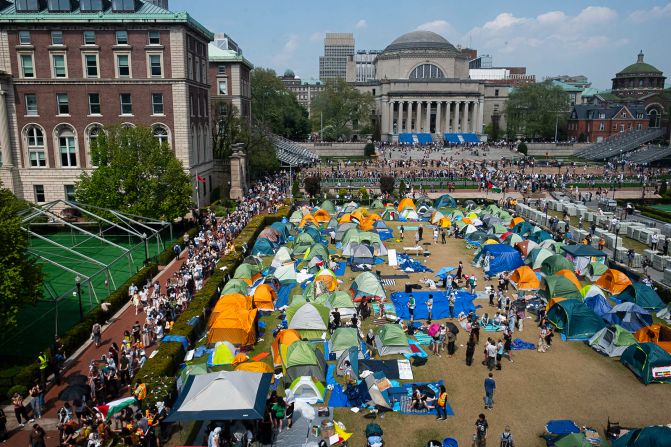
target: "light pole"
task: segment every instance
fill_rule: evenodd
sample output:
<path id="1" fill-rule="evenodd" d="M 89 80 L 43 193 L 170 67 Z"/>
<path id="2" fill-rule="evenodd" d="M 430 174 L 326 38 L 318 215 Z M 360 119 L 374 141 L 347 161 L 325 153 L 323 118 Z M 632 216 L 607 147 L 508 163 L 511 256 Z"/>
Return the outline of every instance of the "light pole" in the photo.
<path id="1" fill-rule="evenodd" d="M 149 259 L 148 250 L 148 245 L 147 234 L 143 232 L 142 237 L 144 244 L 145 257 L 144 264 L 145 266 L 148 265 L 148 257 Z"/>
<path id="2" fill-rule="evenodd" d="M 615 231 L 616 237 L 614 251 L 614 261 L 617 262 L 617 255 L 618 241 L 618 237 L 620 230 L 620 223 L 618 222 L 615 227 Z"/>
<path id="3" fill-rule="evenodd" d="M 84 317 L 82 302 L 81 291 L 81 279 L 79 275 L 75 277 L 78 300 L 79 307 L 80 321 L 83 321 Z"/>

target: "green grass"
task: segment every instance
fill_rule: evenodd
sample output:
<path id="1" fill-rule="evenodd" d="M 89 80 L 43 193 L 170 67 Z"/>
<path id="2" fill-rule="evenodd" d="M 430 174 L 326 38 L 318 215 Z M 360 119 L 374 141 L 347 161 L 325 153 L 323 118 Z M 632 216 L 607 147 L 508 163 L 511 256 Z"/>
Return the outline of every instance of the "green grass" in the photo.
<path id="1" fill-rule="evenodd" d="M 671 212 L 671 204 L 658 204 L 656 205 L 652 205 L 649 207 L 666 212 Z"/>

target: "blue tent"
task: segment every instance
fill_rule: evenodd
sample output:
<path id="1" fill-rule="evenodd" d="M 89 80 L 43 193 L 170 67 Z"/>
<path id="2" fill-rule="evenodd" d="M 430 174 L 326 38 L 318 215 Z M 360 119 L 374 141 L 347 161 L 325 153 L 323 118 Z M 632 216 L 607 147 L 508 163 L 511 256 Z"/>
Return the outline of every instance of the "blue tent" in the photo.
<path id="1" fill-rule="evenodd" d="M 524 265 L 520 252 L 509 246 L 504 244 L 491 244 L 484 246 L 481 252 L 478 256 L 478 260 L 483 260 L 486 254 L 490 254 L 489 269 L 489 276 L 495 275 L 502 272 L 515 270 L 515 269 Z"/>
<path id="2" fill-rule="evenodd" d="M 524 221 L 515 225 L 511 231 L 516 234 L 521 235 L 526 235 L 530 234 L 533 230 L 533 226 L 528 222 Z"/>
<path id="3" fill-rule="evenodd" d="M 417 133 L 416 136 L 419 143 L 424 145 L 433 143 L 433 138 L 431 134 L 429 133 Z"/>
<path id="4" fill-rule="evenodd" d="M 399 136 L 399 143 L 406 144 L 414 144 L 415 142 L 412 133 L 400 133 Z"/>
<path id="5" fill-rule="evenodd" d="M 635 282 L 629 286 L 622 292 L 614 297 L 614 298 L 620 301 L 625 301 L 632 302 L 645 309 L 654 310 L 660 310 L 665 306 L 661 299 L 655 290 L 641 282 Z"/>
<path id="6" fill-rule="evenodd" d="M 603 295 L 595 295 L 589 297 L 584 300 L 584 304 L 600 317 L 602 317 L 613 308 Z"/>
<path id="7" fill-rule="evenodd" d="M 255 243 L 252 249 L 252 255 L 260 255 L 265 256 L 274 254 L 275 248 L 274 244 L 269 240 L 265 238 L 259 238 Z"/>
<path id="8" fill-rule="evenodd" d="M 545 240 L 547 240 L 552 239 L 552 235 L 546 231 L 545 230 L 541 230 L 541 231 L 534 232 L 529 235 L 528 240 L 530 240 L 539 244 Z"/>
<path id="9" fill-rule="evenodd" d="M 287 223 L 279 222 L 275 222 L 271 224 L 271 228 L 275 229 L 280 235 L 280 242 L 283 243 L 287 241 L 289 236 L 290 236 L 290 232 L 289 227 Z"/>
<path id="10" fill-rule="evenodd" d="M 652 317 L 649 312 L 634 303 L 629 302 L 625 302 L 615 306 L 608 312 L 601 316 L 605 321 L 611 324 L 616 324 L 631 332 L 635 332 L 644 327 L 651 325 L 653 321 Z"/>
<path id="11" fill-rule="evenodd" d="M 446 208 L 455 208 L 457 207 L 457 203 L 455 199 L 451 196 L 447 194 L 445 194 L 440 197 L 434 201 L 434 207 L 435 209 Z"/>

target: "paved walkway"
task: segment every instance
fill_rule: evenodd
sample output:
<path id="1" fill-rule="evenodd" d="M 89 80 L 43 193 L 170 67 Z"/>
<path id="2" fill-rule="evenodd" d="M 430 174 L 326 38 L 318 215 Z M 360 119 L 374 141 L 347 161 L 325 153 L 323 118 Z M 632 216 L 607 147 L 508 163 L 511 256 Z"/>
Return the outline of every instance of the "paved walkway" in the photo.
<path id="1" fill-rule="evenodd" d="M 36 420 L 47 432 L 47 447 L 57 447 L 59 443 L 59 436 L 57 428 L 57 418 L 56 413 L 62 404 L 58 399 L 58 395 L 68 384 L 68 378 L 80 374 L 88 376 L 88 370 L 91 359 L 99 359 L 102 355 L 107 354 L 110 344 L 115 341 L 120 345 L 125 330 L 130 329 L 136 320 L 144 321 L 144 314 L 136 316 L 134 307 L 129 303 L 108 321 L 107 325 L 103 327 L 102 340 L 100 347 L 96 347 L 91 340 L 66 360 L 66 369 L 63 373 L 63 379 L 60 385 L 54 385 L 48 391 L 45 397 L 48 410 L 44 413 L 42 419 Z M 33 424 L 27 424 L 25 428 L 19 427 L 13 412 L 13 406 L 8 406 L 4 410 L 8 420 L 7 427 L 10 438 L 4 445 L 11 446 L 24 447 L 29 444 L 29 434 Z M 182 256 L 180 260 L 175 259 L 158 274 L 152 282 L 160 281 L 162 291 L 166 289 L 166 282 L 182 265 L 187 257 Z M 152 345 L 144 349 L 149 357 L 158 345 Z M 127 387 L 121 394 L 126 396 L 129 391 Z"/>

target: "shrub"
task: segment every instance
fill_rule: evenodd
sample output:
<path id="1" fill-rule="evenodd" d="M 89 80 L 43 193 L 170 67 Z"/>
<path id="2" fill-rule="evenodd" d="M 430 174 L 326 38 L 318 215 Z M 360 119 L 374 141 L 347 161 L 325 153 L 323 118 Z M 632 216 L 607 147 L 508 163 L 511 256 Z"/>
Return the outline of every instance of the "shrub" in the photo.
<path id="1" fill-rule="evenodd" d="M 23 385 L 14 385 L 8 390 L 7 394 L 7 398 L 11 399 L 14 395 L 14 394 L 18 393 L 22 395 L 24 397 L 26 397 L 27 391 L 27 387 Z"/>
<path id="2" fill-rule="evenodd" d="M 667 192 L 667 183 L 666 181 L 662 181 L 659 187 L 659 191 L 658 192 L 660 196 L 665 196 Z"/>
<path id="3" fill-rule="evenodd" d="M 391 176 L 384 176 L 380 177 L 380 189 L 383 195 L 384 194 L 393 195 L 394 193 L 394 188 L 395 178 Z"/>
<path id="4" fill-rule="evenodd" d="M 375 153 L 375 145 L 372 143 L 367 143 L 364 148 L 364 156 L 366 157 L 370 157 L 374 155 Z"/>
<path id="5" fill-rule="evenodd" d="M 526 156 L 528 152 L 528 149 L 526 143 L 523 142 L 519 144 L 516 151 Z"/>
<path id="6" fill-rule="evenodd" d="M 405 195 L 406 189 L 407 191 L 406 185 L 404 180 L 401 180 L 400 184 L 399 185 L 399 199 L 402 199 Z"/>
<path id="7" fill-rule="evenodd" d="M 304 188 L 307 194 L 312 197 L 317 197 L 320 193 L 320 181 L 319 177 L 315 176 L 311 176 L 304 179 Z"/>

